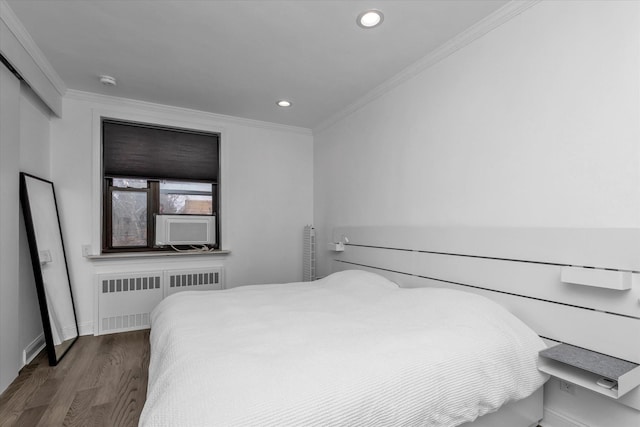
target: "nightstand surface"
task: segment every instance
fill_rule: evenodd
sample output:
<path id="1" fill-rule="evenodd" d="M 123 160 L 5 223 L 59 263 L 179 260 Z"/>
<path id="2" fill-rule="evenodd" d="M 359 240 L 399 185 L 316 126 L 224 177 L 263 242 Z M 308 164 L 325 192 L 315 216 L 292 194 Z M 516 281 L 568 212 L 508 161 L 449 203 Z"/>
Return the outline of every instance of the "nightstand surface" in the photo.
<path id="1" fill-rule="evenodd" d="M 561 344 L 539 352 L 541 356 L 561 362 L 610 379 L 616 380 L 623 375 L 638 367 L 639 365 L 620 359 L 566 344 Z"/>

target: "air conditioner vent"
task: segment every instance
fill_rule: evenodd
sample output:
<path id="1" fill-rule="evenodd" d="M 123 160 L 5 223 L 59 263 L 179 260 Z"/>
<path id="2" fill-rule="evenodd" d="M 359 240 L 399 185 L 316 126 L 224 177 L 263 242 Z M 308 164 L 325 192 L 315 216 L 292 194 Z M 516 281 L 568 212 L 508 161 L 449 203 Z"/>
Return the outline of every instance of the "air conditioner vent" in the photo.
<path id="1" fill-rule="evenodd" d="M 192 245 L 215 244 L 216 235 L 215 231 L 216 225 L 216 217 L 212 215 L 156 215 L 155 219 L 156 223 L 156 239 L 155 244 L 160 246 L 173 245 Z"/>

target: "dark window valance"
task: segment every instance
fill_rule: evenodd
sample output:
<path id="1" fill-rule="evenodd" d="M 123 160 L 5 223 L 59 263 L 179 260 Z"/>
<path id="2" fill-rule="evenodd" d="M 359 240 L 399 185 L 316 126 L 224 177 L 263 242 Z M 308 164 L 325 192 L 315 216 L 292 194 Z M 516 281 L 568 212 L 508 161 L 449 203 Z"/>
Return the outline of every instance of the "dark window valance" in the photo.
<path id="1" fill-rule="evenodd" d="M 156 179 L 174 179 L 218 183 L 219 163 L 218 152 L 219 134 L 168 128 L 106 119 L 102 123 L 103 168 L 105 176 Z"/>

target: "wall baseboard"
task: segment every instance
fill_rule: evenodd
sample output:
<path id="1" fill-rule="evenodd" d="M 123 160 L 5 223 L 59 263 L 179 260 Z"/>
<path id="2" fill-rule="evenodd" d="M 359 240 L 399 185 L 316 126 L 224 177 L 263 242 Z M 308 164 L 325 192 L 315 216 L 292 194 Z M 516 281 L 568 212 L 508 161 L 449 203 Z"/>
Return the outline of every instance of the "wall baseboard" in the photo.
<path id="1" fill-rule="evenodd" d="M 45 347 L 45 339 L 43 333 L 41 333 L 30 343 L 27 346 L 22 353 L 22 363 L 24 367 L 31 362 Z"/>
<path id="2" fill-rule="evenodd" d="M 543 420 L 539 424 L 540 426 L 545 427 L 591 427 L 587 425 L 577 421 L 563 414 L 548 408 L 544 408 L 544 416 Z"/>
<path id="3" fill-rule="evenodd" d="M 35 338 L 23 349 L 22 354 L 22 368 L 28 364 L 45 348 L 46 344 L 44 336 L 45 334 L 41 333 Z M 86 322 L 78 325 L 79 333 L 80 336 L 87 335 L 93 335 L 93 322 Z"/>

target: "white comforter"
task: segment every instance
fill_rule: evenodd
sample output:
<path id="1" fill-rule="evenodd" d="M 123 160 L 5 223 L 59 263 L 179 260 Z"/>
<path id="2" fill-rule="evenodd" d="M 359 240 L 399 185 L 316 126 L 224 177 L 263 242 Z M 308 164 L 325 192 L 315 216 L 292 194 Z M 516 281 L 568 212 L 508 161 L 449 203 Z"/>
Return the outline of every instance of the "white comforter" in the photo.
<path id="1" fill-rule="evenodd" d="M 141 426 L 187 427 L 192 426 L 455 426 L 497 409 L 506 402 L 527 397 L 547 379 L 536 368 L 537 352 L 545 346 L 536 334 L 499 305 L 477 295 L 445 289 L 402 289 L 380 276 L 360 271 L 348 271 L 334 274 L 316 282 L 249 286 L 220 291 L 182 292 L 167 298 L 152 312 L 151 353 L 147 399 L 140 421 Z"/>

